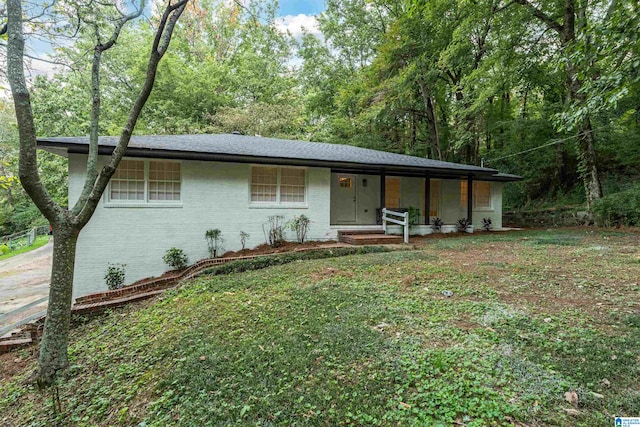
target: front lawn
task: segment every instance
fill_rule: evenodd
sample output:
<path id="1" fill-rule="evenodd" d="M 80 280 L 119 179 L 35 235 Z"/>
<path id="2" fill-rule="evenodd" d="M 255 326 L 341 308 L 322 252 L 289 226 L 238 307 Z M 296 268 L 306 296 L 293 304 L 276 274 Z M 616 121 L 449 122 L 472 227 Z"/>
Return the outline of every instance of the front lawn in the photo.
<path id="1" fill-rule="evenodd" d="M 604 232 L 582 229 L 509 233 L 481 233 L 467 237 L 427 240 L 419 250 L 361 255 L 293 263 L 240 274 L 198 278 L 156 300 L 120 310 L 74 327 L 70 366 L 59 387 L 62 414 L 54 415 L 52 392 L 42 393 L 22 383 L 36 363 L 29 350 L 0 357 L 0 372 L 18 371 L 0 378 L 0 425 L 140 425 L 144 426 L 247 425 L 410 425 L 449 426 L 522 425 L 612 426 L 614 415 L 638 416 L 640 412 L 640 268 L 639 234 L 635 232 Z"/>

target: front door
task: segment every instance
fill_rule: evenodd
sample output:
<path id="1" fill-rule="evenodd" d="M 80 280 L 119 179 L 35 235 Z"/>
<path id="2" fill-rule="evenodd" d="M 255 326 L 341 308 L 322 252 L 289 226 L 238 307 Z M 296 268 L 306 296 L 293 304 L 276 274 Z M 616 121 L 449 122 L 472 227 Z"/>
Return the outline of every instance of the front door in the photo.
<path id="1" fill-rule="evenodd" d="M 331 199 L 331 211 L 332 223 L 339 224 L 356 224 L 356 205 L 357 201 L 356 196 L 356 175 L 350 174 L 332 174 L 333 181 L 331 187 L 332 194 Z"/>

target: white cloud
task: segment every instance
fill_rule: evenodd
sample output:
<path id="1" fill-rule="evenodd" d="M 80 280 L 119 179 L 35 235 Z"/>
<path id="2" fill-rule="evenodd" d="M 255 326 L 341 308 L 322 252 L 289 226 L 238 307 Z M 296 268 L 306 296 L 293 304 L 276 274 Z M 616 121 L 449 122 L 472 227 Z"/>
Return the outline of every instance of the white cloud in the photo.
<path id="1" fill-rule="evenodd" d="M 323 36 L 319 28 L 319 25 L 315 15 L 297 14 L 299 15 L 288 15 L 280 17 L 276 19 L 276 25 L 279 30 L 283 32 L 289 31 L 294 38 L 298 41 L 301 40 L 303 33 L 303 28 L 307 32 L 322 40 Z"/>

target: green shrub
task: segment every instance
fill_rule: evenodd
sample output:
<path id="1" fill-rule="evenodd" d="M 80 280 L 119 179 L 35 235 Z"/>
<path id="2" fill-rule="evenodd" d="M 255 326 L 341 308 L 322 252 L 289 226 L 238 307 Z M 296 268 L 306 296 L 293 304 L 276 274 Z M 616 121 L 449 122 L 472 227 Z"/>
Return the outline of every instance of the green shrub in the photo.
<path id="1" fill-rule="evenodd" d="M 174 269 L 178 270 L 183 269 L 188 265 L 188 259 L 186 255 L 183 250 L 173 247 L 166 251 L 166 253 L 163 257 L 164 262 L 168 265 Z"/>
<path id="2" fill-rule="evenodd" d="M 1 246 L 0 244 L 0 255 L 4 255 L 10 252 L 11 252 L 11 250 L 6 244 L 2 244 Z"/>
<path id="3" fill-rule="evenodd" d="M 628 190 L 608 195 L 596 201 L 593 206 L 593 214 L 596 225 L 604 227 L 636 226 L 640 226 L 640 185 Z"/>
<path id="4" fill-rule="evenodd" d="M 107 271 L 104 277 L 106 283 L 108 287 L 108 289 L 113 290 L 122 288 L 124 286 L 125 278 L 125 272 L 126 264 L 111 264 L 111 262 L 108 266 Z"/>
<path id="5" fill-rule="evenodd" d="M 304 215 L 300 215 L 295 217 L 286 223 L 287 227 L 296 233 L 296 238 L 298 243 L 304 243 L 309 229 L 310 221 L 308 217 Z"/>
<path id="6" fill-rule="evenodd" d="M 205 236 L 206 241 L 207 239 L 209 253 L 211 258 L 215 258 L 219 256 L 223 251 L 222 243 L 224 242 L 224 239 L 221 237 L 222 233 L 220 229 L 211 229 L 206 231 Z"/>

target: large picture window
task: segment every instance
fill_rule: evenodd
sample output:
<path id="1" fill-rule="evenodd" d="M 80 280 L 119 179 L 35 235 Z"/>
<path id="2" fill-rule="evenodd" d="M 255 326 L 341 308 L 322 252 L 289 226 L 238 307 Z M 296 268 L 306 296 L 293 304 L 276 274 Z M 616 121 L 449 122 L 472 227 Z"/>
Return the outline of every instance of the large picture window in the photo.
<path id="1" fill-rule="evenodd" d="M 306 203 L 306 169 L 302 168 L 272 167 L 254 166 L 251 170 L 251 202 L 258 204 L 302 204 Z"/>
<path id="2" fill-rule="evenodd" d="M 473 181 L 473 209 L 483 209 L 490 210 L 492 209 L 491 198 L 491 183 L 483 181 Z M 461 191 L 460 196 L 461 207 L 466 208 L 467 204 L 467 181 L 461 181 L 460 190 Z"/>
<path id="3" fill-rule="evenodd" d="M 109 184 L 108 202 L 134 202 L 139 204 L 150 203 L 176 202 L 181 200 L 181 164 L 175 161 L 151 160 L 123 159 L 120 163 Z"/>

